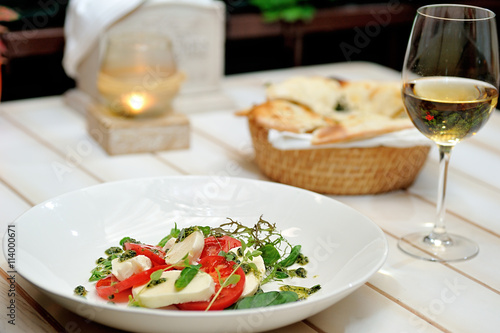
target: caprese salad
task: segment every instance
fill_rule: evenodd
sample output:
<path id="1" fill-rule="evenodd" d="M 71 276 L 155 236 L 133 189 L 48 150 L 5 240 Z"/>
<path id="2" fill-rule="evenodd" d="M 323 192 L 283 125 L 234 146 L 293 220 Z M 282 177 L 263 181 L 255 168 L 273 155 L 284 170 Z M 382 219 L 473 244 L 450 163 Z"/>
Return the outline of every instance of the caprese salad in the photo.
<path id="1" fill-rule="evenodd" d="M 288 278 L 306 278 L 307 272 L 304 267 L 308 262 L 308 258 L 302 254 L 300 245 L 293 246 L 280 234 L 275 225 L 266 221 L 261 216 L 255 226 L 249 227 L 231 219 L 217 227 L 196 226 L 180 229 L 175 225 L 167 236 L 154 245 L 146 244 L 129 237 L 123 238 L 118 245 L 105 250 L 105 256 L 98 259 L 88 281 L 95 282 L 95 291 L 99 297 L 111 302 L 128 302 L 129 305 L 150 308 L 170 308 L 175 307 L 182 310 L 202 310 L 200 311 L 250 308 L 274 305 L 298 301 L 319 290 L 320 286 L 316 285 L 309 288 L 282 284 L 278 290 L 264 292 L 261 286 L 271 281 L 282 281 Z M 89 292 L 81 285 L 75 288 L 75 293 L 84 296 Z"/>

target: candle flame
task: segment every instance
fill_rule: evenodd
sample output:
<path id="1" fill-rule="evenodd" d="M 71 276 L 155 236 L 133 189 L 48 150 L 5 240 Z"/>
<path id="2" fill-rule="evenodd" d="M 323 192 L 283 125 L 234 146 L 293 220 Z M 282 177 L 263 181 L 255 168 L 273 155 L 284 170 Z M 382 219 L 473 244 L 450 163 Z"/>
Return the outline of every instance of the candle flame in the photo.
<path id="1" fill-rule="evenodd" d="M 129 106 L 135 111 L 139 111 L 144 107 L 145 103 L 145 98 L 143 95 L 137 94 L 131 94 L 128 101 Z"/>

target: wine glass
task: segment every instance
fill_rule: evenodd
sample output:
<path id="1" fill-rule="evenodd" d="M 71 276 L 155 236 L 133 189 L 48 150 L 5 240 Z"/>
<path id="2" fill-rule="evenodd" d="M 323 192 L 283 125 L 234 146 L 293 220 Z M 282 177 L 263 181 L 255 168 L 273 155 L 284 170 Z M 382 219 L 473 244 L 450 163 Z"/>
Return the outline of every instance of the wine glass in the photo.
<path id="1" fill-rule="evenodd" d="M 474 6 L 441 4 L 421 7 L 417 11 L 405 57 L 402 75 L 402 94 L 407 113 L 418 130 L 437 144 L 439 151 L 439 174 L 437 208 L 437 214 L 434 226 L 430 232 L 414 233 L 402 237 L 398 243 L 398 247 L 408 254 L 421 259 L 443 262 L 464 260 L 474 257 L 479 251 L 478 245 L 473 241 L 459 235 L 447 233 L 445 226 L 445 202 L 448 167 L 452 150 L 460 141 L 475 134 L 486 123 L 496 106 L 498 98 L 498 81 L 499 75 L 497 30 L 495 20 L 495 15 L 492 11 Z"/>

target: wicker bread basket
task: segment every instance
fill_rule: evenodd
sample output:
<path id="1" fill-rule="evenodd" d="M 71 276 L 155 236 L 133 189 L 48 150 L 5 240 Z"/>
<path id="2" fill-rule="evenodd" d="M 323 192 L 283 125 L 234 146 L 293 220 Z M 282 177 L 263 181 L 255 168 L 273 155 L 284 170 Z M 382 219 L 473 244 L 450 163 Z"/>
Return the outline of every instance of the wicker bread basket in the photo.
<path id="1" fill-rule="evenodd" d="M 368 148 L 322 148 L 302 150 L 280 150 L 273 147 L 268 140 L 268 130 L 249 118 L 249 127 L 255 151 L 255 157 L 257 165 L 266 176 L 275 181 L 326 194 L 347 195 L 376 194 L 406 188 L 412 184 L 420 171 L 427 157 L 431 146 L 417 146 L 406 148 L 387 147 L 383 146 Z"/>

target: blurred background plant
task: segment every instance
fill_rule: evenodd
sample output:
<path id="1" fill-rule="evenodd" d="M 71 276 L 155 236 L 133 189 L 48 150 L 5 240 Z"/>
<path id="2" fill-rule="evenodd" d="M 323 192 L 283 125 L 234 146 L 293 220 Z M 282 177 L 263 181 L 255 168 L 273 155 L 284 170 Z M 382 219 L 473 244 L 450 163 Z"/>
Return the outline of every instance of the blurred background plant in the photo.
<path id="1" fill-rule="evenodd" d="M 283 21 L 288 22 L 295 22 L 300 20 L 307 21 L 311 20 L 314 16 L 316 10 L 311 0 L 250 0 L 250 4 L 257 7 L 261 11 L 264 21 L 269 22 Z"/>
<path id="2" fill-rule="evenodd" d="M 324 7 L 325 5 L 333 5 L 331 4 L 337 0 L 250 0 L 249 4 L 257 7 L 262 14 L 264 21 L 269 22 L 283 21 L 289 23 L 300 21 L 310 21 L 314 16 L 318 7 Z"/>

